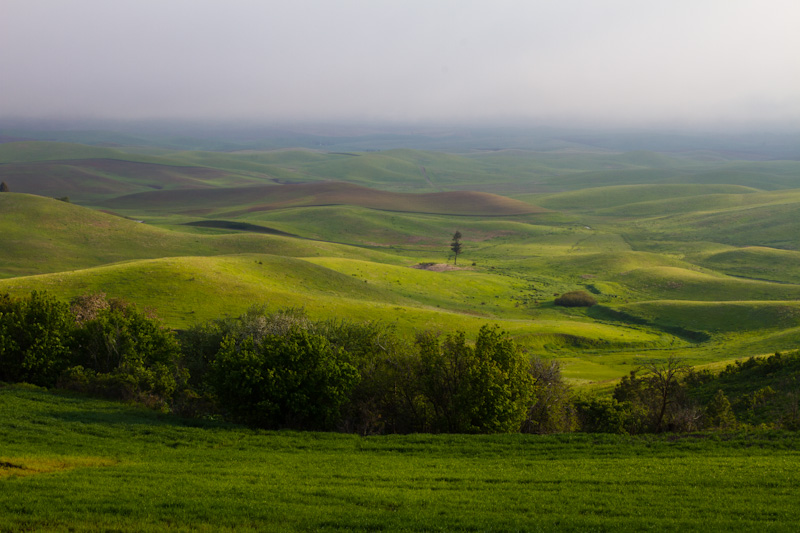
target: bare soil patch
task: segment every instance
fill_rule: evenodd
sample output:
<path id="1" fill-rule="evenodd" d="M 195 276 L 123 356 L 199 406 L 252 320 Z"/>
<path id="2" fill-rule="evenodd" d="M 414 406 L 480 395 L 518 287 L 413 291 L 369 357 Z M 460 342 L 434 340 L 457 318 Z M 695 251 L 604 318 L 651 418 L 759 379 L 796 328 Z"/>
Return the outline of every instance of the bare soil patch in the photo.
<path id="1" fill-rule="evenodd" d="M 438 263 L 420 263 L 411 267 L 412 268 L 419 269 L 437 272 L 441 272 L 459 270 L 468 270 L 468 267 L 459 267 L 454 265 Z"/>

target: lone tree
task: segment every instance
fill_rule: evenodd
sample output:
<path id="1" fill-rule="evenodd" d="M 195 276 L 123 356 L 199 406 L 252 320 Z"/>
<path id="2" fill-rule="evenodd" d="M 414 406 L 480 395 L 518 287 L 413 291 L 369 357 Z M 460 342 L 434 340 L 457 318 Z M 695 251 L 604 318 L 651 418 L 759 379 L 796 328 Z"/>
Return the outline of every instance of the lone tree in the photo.
<path id="1" fill-rule="evenodd" d="M 642 368 L 648 372 L 651 385 L 657 396 L 657 402 L 658 406 L 655 415 L 655 432 L 661 432 L 663 428 L 663 424 L 668 407 L 674 402 L 679 386 L 679 380 L 680 376 L 688 372 L 690 368 L 683 360 L 671 354 L 664 362 L 651 361 L 644 364 Z"/>
<path id="2" fill-rule="evenodd" d="M 462 237 L 461 232 L 457 230 L 453 235 L 451 244 L 450 248 L 454 254 L 454 264 L 457 264 L 457 256 L 461 253 L 462 249 L 461 238 Z"/>
<path id="3" fill-rule="evenodd" d="M 0 182 L 0 192 L 9 192 L 9 189 L 7 184 L 3 181 L 4 182 Z"/>

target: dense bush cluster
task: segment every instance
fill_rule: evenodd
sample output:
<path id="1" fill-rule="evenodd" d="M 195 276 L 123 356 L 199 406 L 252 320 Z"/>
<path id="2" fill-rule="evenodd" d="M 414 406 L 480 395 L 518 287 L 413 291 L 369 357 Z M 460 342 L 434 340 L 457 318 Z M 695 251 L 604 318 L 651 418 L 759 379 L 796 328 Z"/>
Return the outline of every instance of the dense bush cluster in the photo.
<path id="1" fill-rule="evenodd" d="M 103 294 L 76 298 L 68 305 L 44 293 L 34 292 L 27 298 L 13 298 L 7 295 L 0 296 L 0 381 L 25 382 L 47 387 L 58 386 L 124 399 L 159 402 L 168 401 L 185 383 L 185 372 L 179 369 L 180 349 L 173 335 L 154 319 L 131 304 L 118 300 L 107 300 Z"/>
<path id="2" fill-rule="evenodd" d="M 483 327 L 474 346 L 468 345 L 462 331 L 445 337 L 422 332 L 413 343 L 403 341 L 390 327 L 374 323 L 359 324 L 343 321 L 311 321 L 300 311 L 288 310 L 270 314 L 264 308 L 254 308 L 238 318 L 217 320 L 193 327 L 182 335 L 185 361 L 197 389 L 213 397 L 221 410 L 235 420 L 268 428 L 335 429 L 365 433 L 448 432 L 469 433 L 515 432 L 520 429 L 535 398 L 535 383 L 527 357 L 511 340 L 496 329 Z"/>
<path id="3" fill-rule="evenodd" d="M 597 300 L 589 293 L 585 291 L 578 290 L 576 291 L 571 291 L 563 294 L 554 300 L 554 305 L 565 307 L 590 307 L 597 304 Z"/>
<path id="4" fill-rule="evenodd" d="M 756 377 L 775 378 L 780 390 L 795 390 L 800 369 L 800 356 L 776 356 L 733 364 L 719 375 L 694 371 L 675 358 L 645 363 L 620 380 L 611 396 L 575 396 L 562 377 L 558 362 L 530 357 L 496 327 L 483 326 L 472 345 L 462 331 L 443 335 L 422 331 L 412 340 L 404 339 L 386 324 L 309 319 L 302 310 L 288 309 L 272 313 L 257 306 L 237 318 L 228 317 L 196 325 L 175 335 L 153 316 L 124 301 L 109 299 L 101 294 L 78 297 L 65 304 L 44 293 L 35 292 L 23 299 L 0 294 L 0 381 L 29 383 L 137 402 L 189 416 L 220 417 L 258 427 L 345 431 L 366 434 L 429 432 L 468 433 L 550 433 L 576 431 L 633 434 L 652 432 L 733 429 L 744 419 L 754 425 L 768 415 L 775 426 L 800 429 L 799 393 L 780 393 L 769 386 L 751 390 L 745 386 Z"/>

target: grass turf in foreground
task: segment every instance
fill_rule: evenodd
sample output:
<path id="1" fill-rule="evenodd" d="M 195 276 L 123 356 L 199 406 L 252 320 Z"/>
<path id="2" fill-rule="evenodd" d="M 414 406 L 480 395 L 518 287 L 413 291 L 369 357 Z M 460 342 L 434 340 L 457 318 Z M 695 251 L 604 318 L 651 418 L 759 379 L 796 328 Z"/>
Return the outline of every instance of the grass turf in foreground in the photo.
<path id="1" fill-rule="evenodd" d="M 800 475 L 799 435 L 791 433 L 762 433 L 728 436 L 629 438 L 593 435 L 534 436 L 516 435 L 484 436 L 417 435 L 361 438 L 354 435 L 255 431 L 237 427 L 198 423 L 103 401 L 51 394 L 34 388 L 0 387 L 0 437 L 4 462 L 59 462 L 74 465 L 67 471 L 0 478 L 0 530 L 99 530 L 138 531 L 185 530 L 493 530 L 619 531 L 624 530 L 793 530 L 800 519 L 800 509 L 796 505 Z"/>

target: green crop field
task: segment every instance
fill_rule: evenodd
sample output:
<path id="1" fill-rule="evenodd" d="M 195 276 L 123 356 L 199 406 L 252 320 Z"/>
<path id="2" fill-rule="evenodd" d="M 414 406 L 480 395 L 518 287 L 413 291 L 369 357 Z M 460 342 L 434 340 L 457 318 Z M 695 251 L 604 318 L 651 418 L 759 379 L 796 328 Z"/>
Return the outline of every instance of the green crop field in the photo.
<path id="1" fill-rule="evenodd" d="M 353 435 L 256 431 L 235 426 L 188 420 L 113 403 L 19 387 L 0 387 L 0 507 L 0 528 L 4 531 L 235 531 L 352 530 L 423 531 L 435 530 L 662 531 L 792 531 L 800 519 L 797 501 L 800 476 L 797 433 L 763 432 L 678 438 L 583 435 L 544 436 L 522 435 L 475 436 L 417 435 L 366 438 Z"/>

